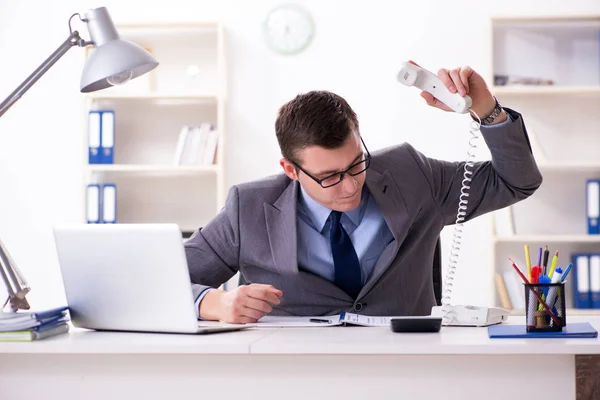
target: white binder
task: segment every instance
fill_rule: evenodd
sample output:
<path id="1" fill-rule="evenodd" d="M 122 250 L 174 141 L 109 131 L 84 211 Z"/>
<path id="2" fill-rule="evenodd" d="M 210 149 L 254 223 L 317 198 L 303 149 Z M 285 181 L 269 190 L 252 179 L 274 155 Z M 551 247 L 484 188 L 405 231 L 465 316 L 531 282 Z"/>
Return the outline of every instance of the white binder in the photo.
<path id="1" fill-rule="evenodd" d="M 88 184 L 86 192 L 86 217 L 87 223 L 94 224 L 100 223 L 100 185 L 96 184 Z"/>
<path id="2" fill-rule="evenodd" d="M 116 223 L 116 184 L 104 184 L 102 190 L 102 223 Z"/>

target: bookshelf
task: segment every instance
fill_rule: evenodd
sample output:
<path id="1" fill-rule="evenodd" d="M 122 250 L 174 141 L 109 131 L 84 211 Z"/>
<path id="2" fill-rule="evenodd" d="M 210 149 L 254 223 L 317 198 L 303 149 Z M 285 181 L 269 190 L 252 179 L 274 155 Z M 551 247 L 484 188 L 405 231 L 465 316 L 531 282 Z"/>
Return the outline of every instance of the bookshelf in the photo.
<path id="1" fill-rule="evenodd" d="M 109 164 L 86 164 L 84 188 L 89 184 L 116 184 L 116 223 L 178 223 L 185 237 L 211 220 L 223 206 L 225 197 L 225 170 L 224 149 L 226 141 L 225 112 L 226 92 L 226 61 L 224 28 L 219 22 L 171 23 L 117 24 L 118 34 L 149 50 L 160 63 L 155 70 L 124 85 L 88 94 L 85 99 L 85 132 L 88 133 L 88 112 L 94 110 L 113 110 L 115 115 L 114 162 Z M 191 155 L 185 163 L 177 162 L 176 151 L 183 126 L 198 127 L 210 123 L 217 133 L 217 143 L 214 158 L 210 152 L 203 163 L 201 155 Z M 199 152 L 205 151 L 204 145 L 194 148 Z M 86 139 L 85 157 L 87 161 L 88 143 Z"/>
<path id="2" fill-rule="evenodd" d="M 587 235 L 586 214 L 586 179 L 600 178 L 600 160 L 598 153 L 600 146 L 600 118 L 597 112 L 600 107 L 600 16 L 585 16 L 517 17 L 496 17 L 491 19 L 492 70 L 491 89 L 502 104 L 522 113 L 529 135 L 533 151 L 544 179 L 542 185 L 533 196 L 508 208 L 493 213 L 493 263 L 496 274 L 516 278 L 516 273 L 510 271 L 508 257 L 512 258 L 522 270 L 526 269 L 524 245 L 529 244 L 533 264 L 537 261 L 537 248 L 548 246 L 551 258 L 555 250 L 559 251 L 559 266 L 565 266 L 571 262 L 571 254 L 579 252 L 600 252 L 600 235 Z M 600 315 L 600 309 L 573 309 L 573 278 L 567 284 L 567 315 Z M 499 286 L 495 284 L 494 305 L 503 306 Z M 523 291 L 522 285 L 516 280 L 512 290 Z M 524 315 L 523 310 L 513 309 L 514 315 Z M 510 294 L 509 283 L 506 287 Z"/>

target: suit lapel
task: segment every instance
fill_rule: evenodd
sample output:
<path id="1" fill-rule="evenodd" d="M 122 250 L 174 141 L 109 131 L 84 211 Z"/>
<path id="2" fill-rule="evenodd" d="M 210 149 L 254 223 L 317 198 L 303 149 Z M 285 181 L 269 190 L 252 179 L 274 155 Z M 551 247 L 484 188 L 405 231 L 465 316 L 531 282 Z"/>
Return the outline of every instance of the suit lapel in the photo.
<path id="1" fill-rule="evenodd" d="M 366 184 L 371 194 L 378 205 L 387 225 L 395 239 L 388 244 L 380 256 L 370 276 L 359 294 L 359 298 L 365 295 L 375 284 L 390 265 L 398 253 L 400 245 L 407 235 L 410 217 L 398 187 L 386 169 L 383 173 L 373 170 L 367 170 Z"/>
<path id="2" fill-rule="evenodd" d="M 314 291 L 327 296 L 348 301 L 352 301 L 351 297 L 335 285 L 327 280 L 308 272 L 300 271 L 298 267 L 297 248 L 297 208 L 299 185 L 297 181 L 292 181 L 274 204 L 264 203 L 266 224 L 270 246 L 274 261 L 276 270 L 283 275 L 292 275 L 301 281 L 302 285 L 309 291 Z"/>
<path id="3" fill-rule="evenodd" d="M 298 274 L 297 259 L 297 216 L 296 207 L 298 192 L 298 185 L 297 181 L 292 181 L 274 204 L 265 203 L 264 207 L 267 229 L 271 251 L 273 255 L 275 266 L 282 274 Z"/>

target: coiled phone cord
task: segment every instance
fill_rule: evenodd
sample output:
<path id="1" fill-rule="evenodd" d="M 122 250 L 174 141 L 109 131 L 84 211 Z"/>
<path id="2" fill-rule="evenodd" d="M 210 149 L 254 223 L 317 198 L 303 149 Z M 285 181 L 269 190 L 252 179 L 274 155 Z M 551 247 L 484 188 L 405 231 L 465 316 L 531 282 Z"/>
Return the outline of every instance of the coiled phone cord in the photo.
<path id="1" fill-rule="evenodd" d="M 470 137 L 468 143 L 467 157 L 464 166 L 464 170 L 462 184 L 454 230 L 449 262 L 443 284 L 443 289 L 441 301 L 443 314 L 444 324 L 451 324 L 454 320 L 451 304 L 451 298 L 455 273 L 462 241 L 463 228 L 463 224 L 466 214 L 471 178 L 475 156 L 474 151 L 478 146 L 474 143 L 478 138 L 477 132 L 480 130 L 481 120 L 474 110 L 469 109 L 469 111 L 477 120 L 471 121 Z"/>

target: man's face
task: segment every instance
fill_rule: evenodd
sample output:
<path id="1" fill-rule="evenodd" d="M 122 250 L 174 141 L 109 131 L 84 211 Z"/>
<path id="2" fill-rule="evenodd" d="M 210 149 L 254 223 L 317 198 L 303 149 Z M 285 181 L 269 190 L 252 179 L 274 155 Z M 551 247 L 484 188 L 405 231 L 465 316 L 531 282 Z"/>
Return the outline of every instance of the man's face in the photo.
<path id="1" fill-rule="evenodd" d="M 307 173 L 318 179 L 324 178 L 345 170 L 364 159 L 364 154 L 358 134 L 351 134 L 342 147 L 335 149 L 328 149 L 317 146 L 310 146 L 298 152 L 299 164 L 305 173 L 301 170 L 296 170 L 295 166 L 285 159 L 280 162 L 286 174 L 292 179 L 297 179 L 310 197 L 322 205 L 330 209 L 343 212 L 350 211 L 359 206 L 361 198 L 362 188 L 365 181 L 366 171 L 355 176 L 346 174 L 341 182 L 328 188 L 324 188 L 310 177 Z"/>

